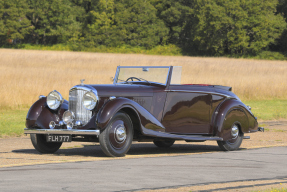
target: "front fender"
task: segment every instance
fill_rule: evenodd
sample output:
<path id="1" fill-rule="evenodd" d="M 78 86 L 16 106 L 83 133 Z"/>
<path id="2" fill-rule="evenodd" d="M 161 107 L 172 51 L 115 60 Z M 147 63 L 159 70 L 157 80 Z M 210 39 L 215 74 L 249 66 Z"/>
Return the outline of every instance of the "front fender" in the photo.
<path id="1" fill-rule="evenodd" d="M 135 112 L 140 124 L 140 128 L 143 133 L 142 126 L 146 128 L 151 130 L 165 132 L 165 127 L 151 114 L 144 108 L 136 102 L 126 98 L 125 98 L 120 97 L 112 100 L 110 100 L 106 103 L 104 105 L 99 111 L 97 115 L 96 120 L 97 127 L 101 129 L 102 131 L 106 127 L 114 115 L 119 111 L 125 108 L 127 108 L 132 109 L 134 113 Z"/>
<path id="2" fill-rule="evenodd" d="M 34 128 L 49 129 L 49 123 L 52 121 L 59 123 L 60 119 L 62 119 L 62 116 L 65 111 L 68 110 L 68 101 L 65 100 L 59 109 L 54 111 L 49 108 L 46 103 L 46 97 L 42 97 L 33 104 L 29 110 L 26 117 L 26 128 Z"/>
<path id="3" fill-rule="evenodd" d="M 214 134 L 219 137 L 223 138 L 223 140 L 228 140 L 232 138 L 231 133 L 231 128 L 234 123 L 235 123 L 239 125 L 241 129 L 241 133 L 246 133 L 253 132 L 257 131 L 258 127 L 258 124 L 256 119 L 253 115 L 241 101 L 234 99 L 229 99 L 225 101 L 220 105 L 218 110 L 216 110 L 216 116 L 214 124 Z"/>

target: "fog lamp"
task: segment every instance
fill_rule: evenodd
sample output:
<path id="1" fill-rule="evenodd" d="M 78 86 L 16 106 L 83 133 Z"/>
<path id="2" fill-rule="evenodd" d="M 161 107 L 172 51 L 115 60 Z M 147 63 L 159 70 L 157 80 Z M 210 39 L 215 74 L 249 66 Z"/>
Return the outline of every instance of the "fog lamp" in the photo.
<path id="1" fill-rule="evenodd" d="M 63 122 L 67 125 L 69 123 L 73 123 L 73 122 L 75 118 L 74 114 L 72 113 L 74 112 L 69 111 L 65 111 L 63 115 Z"/>
<path id="2" fill-rule="evenodd" d="M 83 123 L 79 120 L 78 119 L 75 123 L 76 126 L 81 126 L 82 124 Z"/>
<path id="3" fill-rule="evenodd" d="M 49 128 L 52 129 L 54 129 L 56 125 L 57 124 L 53 121 L 52 120 L 49 124 Z"/>
<path id="4" fill-rule="evenodd" d="M 73 127 L 73 123 L 69 122 L 68 124 L 67 122 L 67 129 L 72 129 Z"/>
<path id="5" fill-rule="evenodd" d="M 59 123 L 59 126 L 63 126 L 64 124 L 63 120 L 62 122 L 61 120 Z"/>

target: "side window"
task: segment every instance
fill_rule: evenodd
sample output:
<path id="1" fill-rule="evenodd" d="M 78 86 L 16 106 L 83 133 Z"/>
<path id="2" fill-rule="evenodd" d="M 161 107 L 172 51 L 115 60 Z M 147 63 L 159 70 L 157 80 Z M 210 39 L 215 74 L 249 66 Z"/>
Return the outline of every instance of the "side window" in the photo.
<path id="1" fill-rule="evenodd" d="M 171 79 L 171 83 L 169 84 L 181 84 L 181 80 L 182 68 L 181 66 L 175 66 L 174 65 Z"/>

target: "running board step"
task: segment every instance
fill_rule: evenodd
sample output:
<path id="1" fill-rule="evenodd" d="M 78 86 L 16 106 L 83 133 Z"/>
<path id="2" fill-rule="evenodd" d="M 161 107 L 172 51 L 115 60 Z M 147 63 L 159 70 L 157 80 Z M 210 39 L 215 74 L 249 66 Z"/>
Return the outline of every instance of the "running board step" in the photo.
<path id="1" fill-rule="evenodd" d="M 168 133 L 147 129 L 144 127 L 142 127 L 143 134 L 147 136 L 157 137 L 162 138 L 166 138 L 178 140 L 195 141 L 203 141 L 210 140 L 219 141 L 223 141 L 223 138 L 215 136 L 209 136 L 191 135 L 181 135 Z"/>
<path id="2" fill-rule="evenodd" d="M 243 139 L 250 139 L 250 136 L 244 136 Z"/>

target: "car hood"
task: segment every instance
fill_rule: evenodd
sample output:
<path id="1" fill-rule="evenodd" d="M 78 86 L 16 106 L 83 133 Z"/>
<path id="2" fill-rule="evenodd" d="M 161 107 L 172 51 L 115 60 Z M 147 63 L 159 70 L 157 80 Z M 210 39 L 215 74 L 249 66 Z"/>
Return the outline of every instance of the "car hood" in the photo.
<path id="1" fill-rule="evenodd" d="M 162 90 L 164 88 L 155 87 L 157 86 L 137 85 L 133 84 L 125 85 L 123 85 L 106 84 L 100 85 L 96 84 L 94 85 L 83 85 L 86 86 L 86 87 L 96 89 L 99 96 L 109 96 L 128 97 L 126 96 L 135 97 L 139 96 L 144 97 L 150 97 L 154 95 L 152 94 L 156 91 Z"/>

